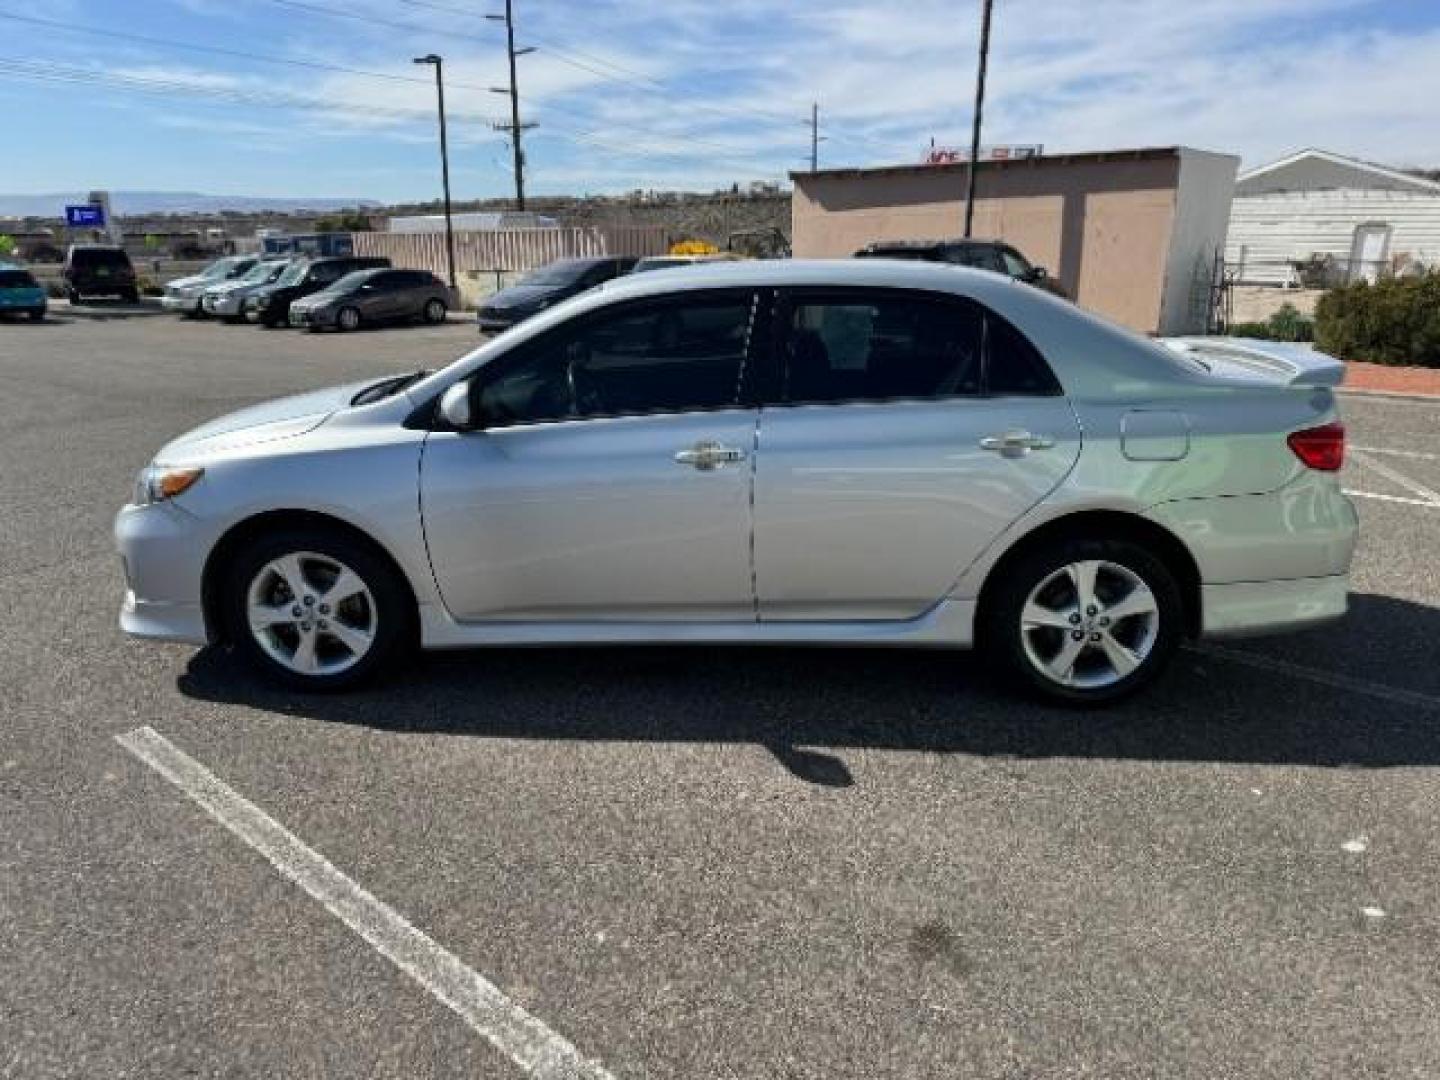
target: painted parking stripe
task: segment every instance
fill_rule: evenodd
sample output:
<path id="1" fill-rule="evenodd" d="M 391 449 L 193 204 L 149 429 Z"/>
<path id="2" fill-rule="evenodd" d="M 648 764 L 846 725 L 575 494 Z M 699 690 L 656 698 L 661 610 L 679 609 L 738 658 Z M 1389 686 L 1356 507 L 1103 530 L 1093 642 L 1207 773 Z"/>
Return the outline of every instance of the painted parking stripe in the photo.
<path id="1" fill-rule="evenodd" d="M 289 831 L 147 725 L 116 737 L 124 748 L 166 778 L 221 825 L 267 859 L 284 876 L 306 892 L 514 1062 L 526 1075 L 544 1080 L 613 1080 L 613 1076 L 597 1063 L 583 1057 L 575 1047 L 387 905 L 362 888 Z"/>
<path id="2" fill-rule="evenodd" d="M 1402 689 L 1349 676 L 1293 663 L 1285 660 L 1208 643 L 1189 647 L 1192 652 L 1234 662 L 1261 670 L 1284 675 L 1394 703 L 1440 711 L 1440 696 Z"/>
<path id="3" fill-rule="evenodd" d="M 1394 449 L 1378 447 L 1353 445 L 1349 448 L 1353 451 L 1359 451 L 1369 454 L 1379 454 L 1421 460 L 1440 461 L 1440 454 L 1418 451 Z"/>
<path id="4" fill-rule="evenodd" d="M 1440 504 L 1426 500 L 1420 499 L 1352 489 L 1344 489 L 1344 493 L 1349 496 L 1376 500 L 1407 505 L 1440 510 Z"/>
<path id="5" fill-rule="evenodd" d="M 1364 452 L 1356 452 L 1353 456 L 1368 468 L 1408 491 L 1413 495 L 1428 502 L 1433 505 L 1440 506 L 1440 493 L 1434 490 L 1394 468 L 1379 461 Z"/>

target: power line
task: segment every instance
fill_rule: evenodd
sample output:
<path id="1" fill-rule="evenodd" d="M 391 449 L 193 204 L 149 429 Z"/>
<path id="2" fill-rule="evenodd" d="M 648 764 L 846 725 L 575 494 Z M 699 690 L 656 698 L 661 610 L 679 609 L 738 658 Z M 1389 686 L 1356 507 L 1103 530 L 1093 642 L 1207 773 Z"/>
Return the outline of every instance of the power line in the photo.
<path id="1" fill-rule="evenodd" d="M 174 48 L 251 61 L 309 69 L 419 85 L 429 85 L 424 79 L 319 62 L 264 55 L 245 51 L 113 30 L 77 25 L 0 10 L 0 18 L 68 32 L 170 48 Z"/>
<path id="2" fill-rule="evenodd" d="M 23 80 L 56 83 L 101 85 L 140 92 L 207 97 L 223 103 L 306 110 L 322 113 L 359 116 L 371 119 L 410 120 L 430 117 L 428 110 L 348 105 L 324 99 L 291 94 L 205 84 L 188 81 L 71 66 L 48 61 L 38 62 L 0 58 L 0 74 Z M 469 113 L 465 119 L 488 124 L 491 118 Z"/>
<path id="3" fill-rule="evenodd" d="M 509 123 L 495 125 L 498 130 L 509 131 L 513 154 L 513 168 L 517 211 L 525 211 L 524 180 L 524 158 L 522 139 L 524 131 L 537 126 L 533 122 L 522 123 L 520 119 L 518 78 L 516 61 L 519 56 L 532 52 L 531 48 L 516 49 L 513 0 L 505 0 L 504 16 L 486 15 L 490 19 L 503 21 L 506 29 L 506 45 L 509 73 L 509 85 L 504 88 L 490 88 L 494 91 L 508 94 L 511 107 L 511 118 Z"/>

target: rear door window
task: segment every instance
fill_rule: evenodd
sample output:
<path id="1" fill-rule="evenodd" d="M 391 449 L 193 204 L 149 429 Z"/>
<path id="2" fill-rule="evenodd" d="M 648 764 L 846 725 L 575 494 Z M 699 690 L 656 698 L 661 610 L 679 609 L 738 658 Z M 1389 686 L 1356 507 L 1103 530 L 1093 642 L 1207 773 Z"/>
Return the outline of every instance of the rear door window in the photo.
<path id="1" fill-rule="evenodd" d="M 980 307 L 962 300 L 887 290 L 850 290 L 833 294 L 793 294 L 784 315 L 785 339 L 782 349 L 781 400 L 790 404 L 806 404 L 939 398 L 979 394 L 982 374 L 983 317 Z"/>

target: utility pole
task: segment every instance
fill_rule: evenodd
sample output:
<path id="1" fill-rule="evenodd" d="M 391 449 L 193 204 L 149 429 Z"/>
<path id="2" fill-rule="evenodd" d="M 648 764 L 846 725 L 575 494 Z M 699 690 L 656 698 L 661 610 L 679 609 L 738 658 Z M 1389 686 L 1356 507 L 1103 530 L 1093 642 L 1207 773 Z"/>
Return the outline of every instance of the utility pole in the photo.
<path id="1" fill-rule="evenodd" d="M 535 122 L 521 124 L 519 112 L 519 97 L 516 58 L 535 51 L 532 46 L 516 50 L 513 10 L 513 0 L 505 0 L 505 11 L 504 15 L 486 14 L 487 19 L 504 22 L 506 26 L 509 75 L 509 87 L 491 87 L 492 92 L 510 95 L 511 119 L 510 124 L 496 124 L 495 129 L 509 132 L 511 137 L 516 198 L 516 209 L 522 212 L 525 208 L 524 183 L 524 156 L 522 146 L 522 131 L 535 128 Z"/>
<path id="2" fill-rule="evenodd" d="M 811 168 L 812 174 L 819 170 L 819 144 L 824 143 L 824 138 L 819 132 L 819 101 L 811 102 Z"/>
<path id="3" fill-rule="evenodd" d="M 968 239 L 972 234 L 975 189 L 981 136 L 982 114 L 988 57 L 992 7 L 993 0 L 982 0 L 982 21 L 970 157 L 967 172 L 967 188 L 963 236 Z"/>
<path id="4" fill-rule="evenodd" d="M 443 70 L 443 59 L 434 53 L 414 58 L 413 63 L 435 67 L 438 104 L 440 144 L 442 163 L 442 175 L 446 239 L 448 280 L 453 302 L 457 289 L 451 194 L 449 172 L 447 130 L 444 97 Z"/>

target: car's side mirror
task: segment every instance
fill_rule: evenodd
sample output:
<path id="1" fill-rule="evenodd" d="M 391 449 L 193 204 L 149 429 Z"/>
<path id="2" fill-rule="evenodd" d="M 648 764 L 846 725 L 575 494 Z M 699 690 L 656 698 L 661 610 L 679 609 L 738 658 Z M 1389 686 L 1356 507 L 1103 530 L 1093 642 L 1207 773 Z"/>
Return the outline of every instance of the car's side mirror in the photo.
<path id="1" fill-rule="evenodd" d="M 1048 276 L 1048 270 L 1042 266 L 1033 266 L 1024 279 L 1029 282 L 1039 282 L 1045 280 Z"/>
<path id="2" fill-rule="evenodd" d="M 437 411 L 439 419 L 448 426 L 458 431 L 472 430 L 478 426 L 476 412 L 472 400 L 472 389 L 469 380 L 456 383 L 447 389 L 441 396 Z"/>

